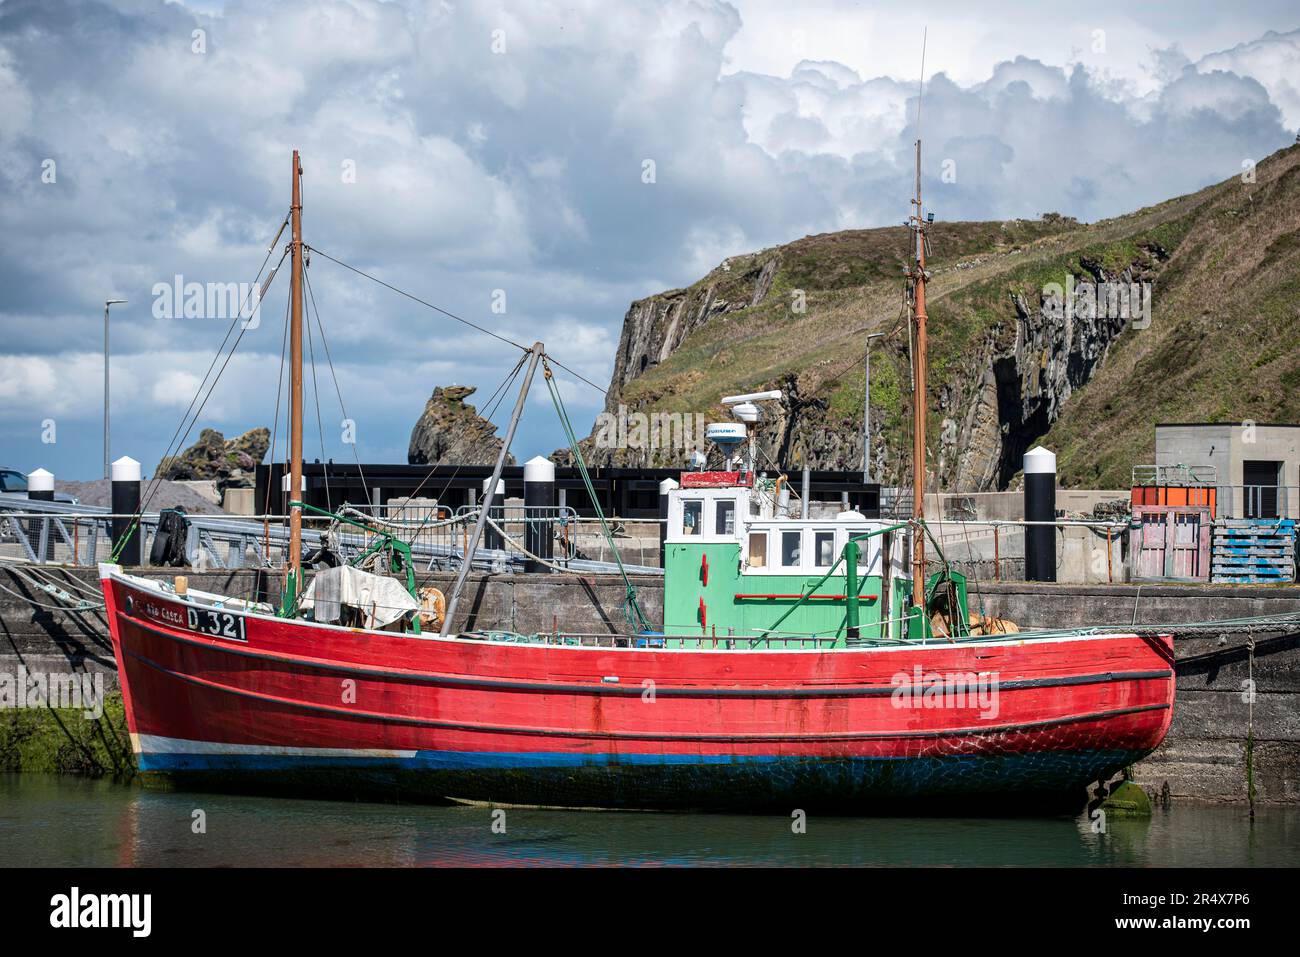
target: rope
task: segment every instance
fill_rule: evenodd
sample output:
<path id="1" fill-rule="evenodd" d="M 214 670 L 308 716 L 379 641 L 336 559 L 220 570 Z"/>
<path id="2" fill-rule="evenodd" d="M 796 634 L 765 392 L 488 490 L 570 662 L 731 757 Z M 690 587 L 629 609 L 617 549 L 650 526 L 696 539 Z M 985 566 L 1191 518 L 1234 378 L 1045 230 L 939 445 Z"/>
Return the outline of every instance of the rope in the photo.
<path id="1" fill-rule="evenodd" d="M 274 240 L 246 296 L 237 310 L 218 349 L 164 453 L 163 460 L 179 452 L 199 418 L 219 380 L 250 325 L 243 321 L 244 310 L 265 269 L 274 249 Z M 111 554 L 111 561 L 116 562 L 126 544 L 138 528 L 140 518 L 146 511 L 161 482 L 161 475 L 156 471 L 130 524 Z M 242 328 L 209 386 L 208 379 L 235 327 L 242 323 Z M 259 298 L 263 298 L 288 253 L 287 248 L 269 275 L 265 287 L 260 288 Z M 207 386 L 207 394 L 195 412 L 194 407 Z M 189 416 L 193 410 L 193 420 Z"/>
<path id="2" fill-rule="evenodd" d="M 327 455 L 320 406 L 319 394 L 314 353 L 314 337 L 310 319 L 306 323 L 306 328 L 309 360 L 311 368 L 311 382 L 321 450 L 321 462 L 323 467 L 325 482 L 326 506 L 327 510 L 332 511 L 329 462 Z M 307 275 L 307 257 L 303 257 L 302 274 L 305 283 Z"/>
<path id="3" fill-rule="evenodd" d="M 514 347 L 526 353 L 530 351 L 528 347 L 498 334 L 486 328 L 452 313 L 434 304 L 420 298 L 358 268 L 343 262 L 317 248 L 304 244 L 304 247 L 345 268 L 447 317 Z"/>
<path id="4" fill-rule="evenodd" d="M 275 448 L 278 435 L 278 426 L 280 415 L 280 403 L 283 387 L 285 360 L 287 349 L 291 300 L 287 295 L 282 337 L 282 345 L 277 383 L 277 391 L 275 403 L 275 412 L 268 451 L 269 461 L 273 463 L 275 459 Z M 263 518 L 263 560 L 270 564 L 269 518 Z M 269 515 L 272 490 L 269 471 L 262 512 L 264 516 Z"/>
<path id="5" fill-rule="evenodd" d="M 319 332 L 342 415 L 345 420 L 350 418 L 345 407 L 341 390 L 330 352 L 325 332 L 307 270 L 304 270 L 304 279 L 312 312 Z M 350 443 L 367 502 L 371 501 L 368 483 L 364 473 L 355 441 Z"/>
<path id="6" fill-rule="evenodd" d="M 567 366 L 560 362 L 552 356 L 548 356 L 551 362 L 556 366 L 562 369 L 579 380 L 603 394 L 607 394 L 607 391 Z"/>
<path id="7" fill-rule="evenodd" d="M 559 565 L 532 552 L 516 539 L 508 533 L 489 516 L 486 522 L 501 535 L 504 540 L 508 542 L 529 558 L 543 565 L 556 571 L 582 577 L 582 573 L 573 569 Z"/>
<path id="8" fill-rule="evenodd" d="M 13 596 L 33 606 L 44 610 L 73 611 L 100 610 L 106 607 L 104 601 L 92 602 L 74 596 L 65 590 L 54 585 L 45 583 L 23 574 L 13 567 L 7 569 L 16 577 L 64 602 L 60 605 L 46 605 L 0 584 L 0 589 Z"/>

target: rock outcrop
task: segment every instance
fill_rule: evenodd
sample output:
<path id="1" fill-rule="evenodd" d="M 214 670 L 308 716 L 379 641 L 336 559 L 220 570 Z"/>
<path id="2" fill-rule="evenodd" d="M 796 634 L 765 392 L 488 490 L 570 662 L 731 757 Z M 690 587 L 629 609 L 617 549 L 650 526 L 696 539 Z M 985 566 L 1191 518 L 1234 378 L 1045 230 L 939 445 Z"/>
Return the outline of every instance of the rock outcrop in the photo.
<path id="1" fill-rule="evenodd" d="M 1062 296 L 1041 293 L 1034 298 L 1019 290 L 1009 296 L 1015 319 L 991 328 L 980 348 L 970 356 L 970 374 L 957 377 L 938 391 L 937 406 L 949 427 L 940 431 L 938 471 L 944 487 L 956 490 L 988 490 L 1004 488 L 1019 469 L 1023 455 L 1051 429 L 1074 392 L 1089 382 L 1122 332 L 1131 325 L 1131 315 L 1110 315 L 1106 308 L 1084 308 L 1077 293 L 1067 310 Z M 1157 243 L 1139 246 L 1137 258 L 1118 271 L 1086 256 L 1080 257 L 1079 269 L 1068 274 L 1078 288 L 1111 283 L 1128 290 L 1135 284 L 1153 284 L 1170 254 Z"/>
<path id="2" fill-rule="evenodd" d="M 413 464 L 493 465 L 501 451 L 502 441 L 496 434 L 496 427 L 488 420 L 478 415 L 474 406 L 466 404 L 465 400 L 477 390 L 467 385 L 435 388 L 412 432 L 408 450 L 408 463 Z M 507 455 L 507 463 L 513 465 L 515 461 L 513 455 Z"/>
<path id="3" fill-rule="evenodd" d="M 156 476 L 171 481 L 214 481 L 219 493 L 228 488 L 248 488 L 254 486 L 256 466 L 261 463 L 270 446 L 270 432 L 266 427 L 252 429 L 233 439 L 226 440 L 221 432 L 213 429 L 203 429 L 197 442 L 178 456 L 165 457 L 157 466 Z"/>
<path id="4" fill-rule="evenodd" d="M 625 315 L 605 410 L 616 413 L 619 399 L 628 383 L 665 359 L 693 332 L 713 319 L 758 305 L 768 294 L 781 262 L 781 249 L 777 248 L 750 255 L 733 257 L 725 261 L 702 280 L 689 287 L 658 294 L 632 303 Z"/>

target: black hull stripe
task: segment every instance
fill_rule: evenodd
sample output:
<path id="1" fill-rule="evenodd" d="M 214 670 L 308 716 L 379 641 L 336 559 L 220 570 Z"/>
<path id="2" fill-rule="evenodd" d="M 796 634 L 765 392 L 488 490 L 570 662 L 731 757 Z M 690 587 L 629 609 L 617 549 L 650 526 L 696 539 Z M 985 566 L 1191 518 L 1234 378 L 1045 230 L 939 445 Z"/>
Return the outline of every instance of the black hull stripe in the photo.
<path id="1" fill-rule="evenodd" d="M 134 652 L 123 650 L 125 654 L 147 666 L 180 681 L 215 691 L 284 707 L 361 720 L 481 733 L 592 739 L 614 741 L 629 740 L 738 742 L 845 741 L 989 736 L 1042 730 L 1065 725 L 1103 720 L 1170 708 L 1168 703 L 1152 704 L 1008 725 L 915 731 L 879 732 L 845 732 L 770 734 L 710 734 L 643 732 L 611 732 L 491 725 L 430 719 L 348 709 L 343 707 L 291 700 L 246 689 L 237 688 L 177 672 Z"/>
<path id="2" fill-rule="evenodd" d="M 336 663 L 300 658 L 179 636 L 118 612 L 119 617 L 152 634 L 175 642 L 234 656 L 279 663 L 302 669 L 439 686 L 492 688 L 524 692 L 549 692 L 611 696 L 641 696 L 647 690 L 642 685 L 555 683 L 429 674 Z M 752 698 L 828 698 L 889 696 L 897 692 L 922 695 L 927 686 L 848 685 L 792 688 L 719 688 L 665 687 L 655 681 L 654 696 L 692 698 L 737 697 Z M 998 682 L 998 690 L 1020 690 L 1119 682 L 1173 679 L 1175 672 L 1167 669 L 1121 672 L 1112 672 L 1044 678 L 1015 679 Z"/>

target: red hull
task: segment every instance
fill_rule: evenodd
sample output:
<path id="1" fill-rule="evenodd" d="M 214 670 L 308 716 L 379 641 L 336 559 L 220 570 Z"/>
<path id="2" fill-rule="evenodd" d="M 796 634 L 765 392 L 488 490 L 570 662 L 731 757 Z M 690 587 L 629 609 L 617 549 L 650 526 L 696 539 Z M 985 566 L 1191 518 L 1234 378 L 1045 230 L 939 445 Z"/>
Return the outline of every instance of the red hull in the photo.
<path id="1" fill-rule="evenodd" d="M 116 578 L 105 578 L 105 592 L 130 728 L 142 769 L 235 784 L 248 778 L 376 784 L 408 795 L 533 803 L 698 807 L 793 801 L 869 805 L 874 800 L 1001 794 L 1018 788 L 1049 794 L 1080 788 L 1155 749 L 1169 727 L 1174 691 L 1171 640 L 1122 635 L 977 641 L 911 647 L 799 651 L 713 651 L 600 648 L 415 637 L 321 626 L 251 615 L 243 617 L 243 641 L 191 631 L 186 603 Z M 949 695 L 935 692 L 933 675 L 948 680 Z"/>

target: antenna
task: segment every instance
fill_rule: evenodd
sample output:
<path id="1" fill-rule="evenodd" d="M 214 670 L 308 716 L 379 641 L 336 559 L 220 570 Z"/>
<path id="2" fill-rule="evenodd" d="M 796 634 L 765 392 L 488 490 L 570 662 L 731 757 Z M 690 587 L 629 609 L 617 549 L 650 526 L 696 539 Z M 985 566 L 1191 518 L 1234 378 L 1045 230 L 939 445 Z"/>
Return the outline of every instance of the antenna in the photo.
<path id="1" fill-rule="evenodd" d="M 921 73 L 918 92 L 917 121 L 917 137 L 919 142 L 920 137 L 921 123 L 921 110 L 924 86 L 924 79 L 925 57 L 928 34 L 928 26 L 923 29 L 923 41 L 921 63 Z"/>

